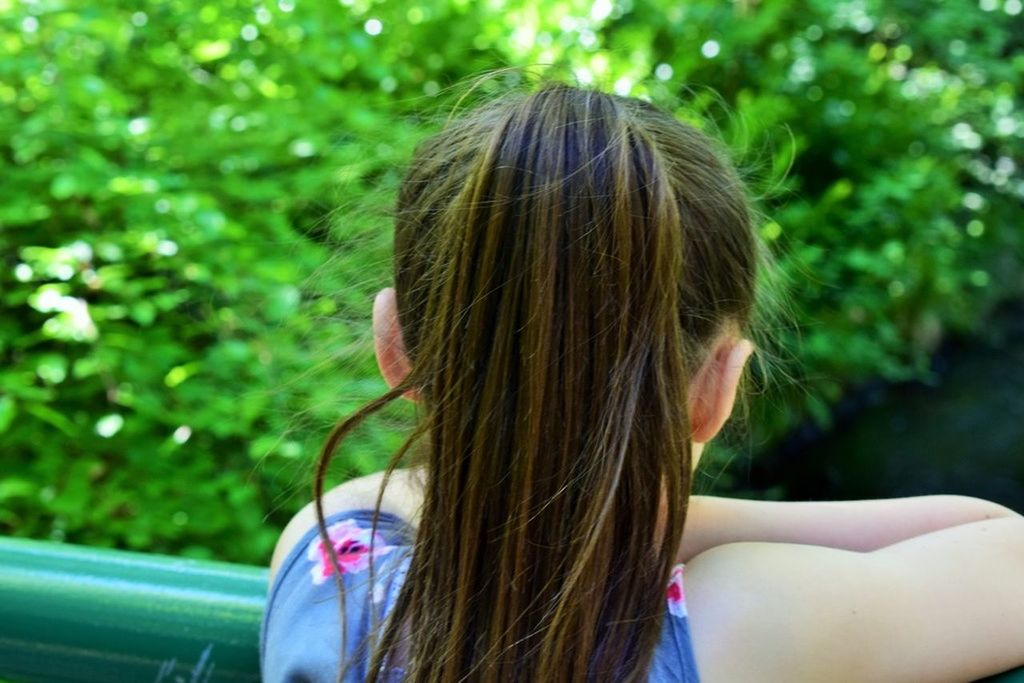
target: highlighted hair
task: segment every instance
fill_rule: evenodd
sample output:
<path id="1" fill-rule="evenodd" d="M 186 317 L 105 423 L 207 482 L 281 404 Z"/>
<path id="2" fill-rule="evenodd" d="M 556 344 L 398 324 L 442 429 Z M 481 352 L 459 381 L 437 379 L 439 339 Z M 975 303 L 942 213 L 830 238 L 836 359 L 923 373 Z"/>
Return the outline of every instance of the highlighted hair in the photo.
<path id="1" fill-rule="evenodd" d="M 707 135 L 642 101 L 559 84 L 546 84 L 532 93 L 506 96 L 456 119 L 418 148 L 399 193 L 395 230 L 395 281 L 399 318 L 413 370 L 404 382 L 334 428 L 322 454 L 317 481 L 318 500 L 328 462 L 342 439 L 368 415 L 411 388 L 422 395 L 422 420 L 389 466 L 390 472 L 415 442 L 425 469 L 424 501 L 410 568 L 396 604 L 372 646 L 369 680 L 380 680 L 391 666 L 402 666 L 409 681 L 644 681 L 665 615 L 665 589 L 681 540 L 691 483 L 687 386 L 715 335 L 728 323 L 743 331 L 753 307 L 758 252 L 746 190 L 721 149 Z"/>

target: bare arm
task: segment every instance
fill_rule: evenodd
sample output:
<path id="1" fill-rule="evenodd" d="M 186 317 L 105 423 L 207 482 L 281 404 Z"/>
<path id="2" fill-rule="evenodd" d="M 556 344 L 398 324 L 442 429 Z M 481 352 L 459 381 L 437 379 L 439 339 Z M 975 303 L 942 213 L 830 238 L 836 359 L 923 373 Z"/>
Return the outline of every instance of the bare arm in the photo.
<path id="1" fill-rule="evenodd" d="M 937 530 L 981 520 L 1021 516 L 1011 510 L 992 502 L 964 496 L 938 495 L 895 499 L 838 502 L 769 502 L 692 495 L 679 557 L 682 563 L 713 547 L 738 542 L 796 543 L 867 552 Z M 395 471 L 382 502 L 382 508 L 416 525 L 421 499 L 421 472 L 400 469 Z M 345 482 L 324 495 L 325 514 L 347 509 L 374 508 L 383 473 L 376 473 Z M 280 563 L 303 534 L 317 523 L 313 505 L 309 504 L 296 514 L 280 537 L 271 562 L 271 581 Z"/>
<path id="2" fill-rule="evenodd" d="M 686 593 L 694 647 L 701 678 L 709 682 L 751 680 L 794 683 L 839 680 L 849 683 L 868 682 L 963 683 L 1024 665 L 1024 518 L 1009 517 L 964 524 L 910 539 L 867 554 L 816 546 L 762 543 L 739 543 L 719 546 L 693 559 L 687 567 Z"/>
<path id="3" fill-rule="evenodd" d="M 691 498 L 679 561 L 684 562 L 713 547 L 729 543 L 750 541 L 815 545 L 864 552 L 876 550 L 904 540 L 942 529 L 983 520 L 1022 516 L 1008 508 L 985 500 L 957 495 L 934 495 L 906 498 L 833 502 L 773 502 L 697 496 Z"/>

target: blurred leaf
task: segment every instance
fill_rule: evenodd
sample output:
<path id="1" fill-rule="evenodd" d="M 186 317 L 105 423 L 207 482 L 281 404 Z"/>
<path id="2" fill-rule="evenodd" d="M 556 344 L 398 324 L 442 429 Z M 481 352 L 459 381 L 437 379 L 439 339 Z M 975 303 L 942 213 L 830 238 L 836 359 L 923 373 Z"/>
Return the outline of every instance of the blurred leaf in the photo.
<path id="1" fill-rule="evenodd" d="M 16 405 L 12 397 L 4 395 L 0 397 L 0 434 L 6 432 L 12 424 L 17 411 Z"/>

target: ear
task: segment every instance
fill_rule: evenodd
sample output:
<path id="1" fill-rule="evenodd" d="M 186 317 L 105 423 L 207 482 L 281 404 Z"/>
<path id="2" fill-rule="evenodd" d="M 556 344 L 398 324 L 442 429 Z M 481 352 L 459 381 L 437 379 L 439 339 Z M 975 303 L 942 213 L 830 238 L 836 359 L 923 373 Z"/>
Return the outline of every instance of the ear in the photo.
<path id="1" fill-rule="evenodd" d="M 691 385 L 688 403 L 691 427 L 691 438 L 696 443 L 705 443 L 714 438 L 728 419 L 733 409 L 739 381 L 746 362 L 755 348 L 749 340 L 732 337 L 719 341 L 695 377 Z"/>
<path id="2" fill-rule="evenodd" d="M 394 388 L 404 380 L 412 369 L 407 355 L 398 319 L 395 289 L 390 287 L 381 290 L 375 297 L 372 317 L 375 351 L 381 373 L 390 388 Z M 415 401 L 419 399 L 419 394 L 414 389 L 403 393 L 404 398 Z"/>

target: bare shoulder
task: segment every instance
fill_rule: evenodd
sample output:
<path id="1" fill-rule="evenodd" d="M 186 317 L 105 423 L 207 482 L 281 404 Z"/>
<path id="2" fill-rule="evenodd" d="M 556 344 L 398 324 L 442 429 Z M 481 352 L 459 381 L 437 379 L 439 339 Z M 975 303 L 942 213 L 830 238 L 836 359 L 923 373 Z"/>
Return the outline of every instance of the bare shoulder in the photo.
<path id="1" fill-rule="evenodd" d="M 381 504 L 381 511 L 393 514 L 415 526 L 418 521 L 422 498 L 421 472 L 411 469 L 398 469 L 390 476 Z M 383 480 L 383 471 L 344 482 L 327 492 L 323 499 L 325 515 L 348 510 L 367 509 L 371 510 L 376 508 L 378 496 Z M 297 513 L 286 526 L 277 542 L 270 565 L 270 579 L 272 583 L 275 574 L 296 543 L 317 523 L 315 507 L 311 501 Z"/>
<path id="2" fill-rule="evenodd" d="M 973 680 L 1024 664 L 1024 580 L 1024 520 L 1010 518 L 977 522 L 931 533 L 867 553 L 816 546 L 778 543 L 733 543 L 710 549 L 687 562 L 686 593 L 694 649 L 702 679 L 712 683 L 752 680 L 798 682 L 831 681 L 952 682 Z"/>

